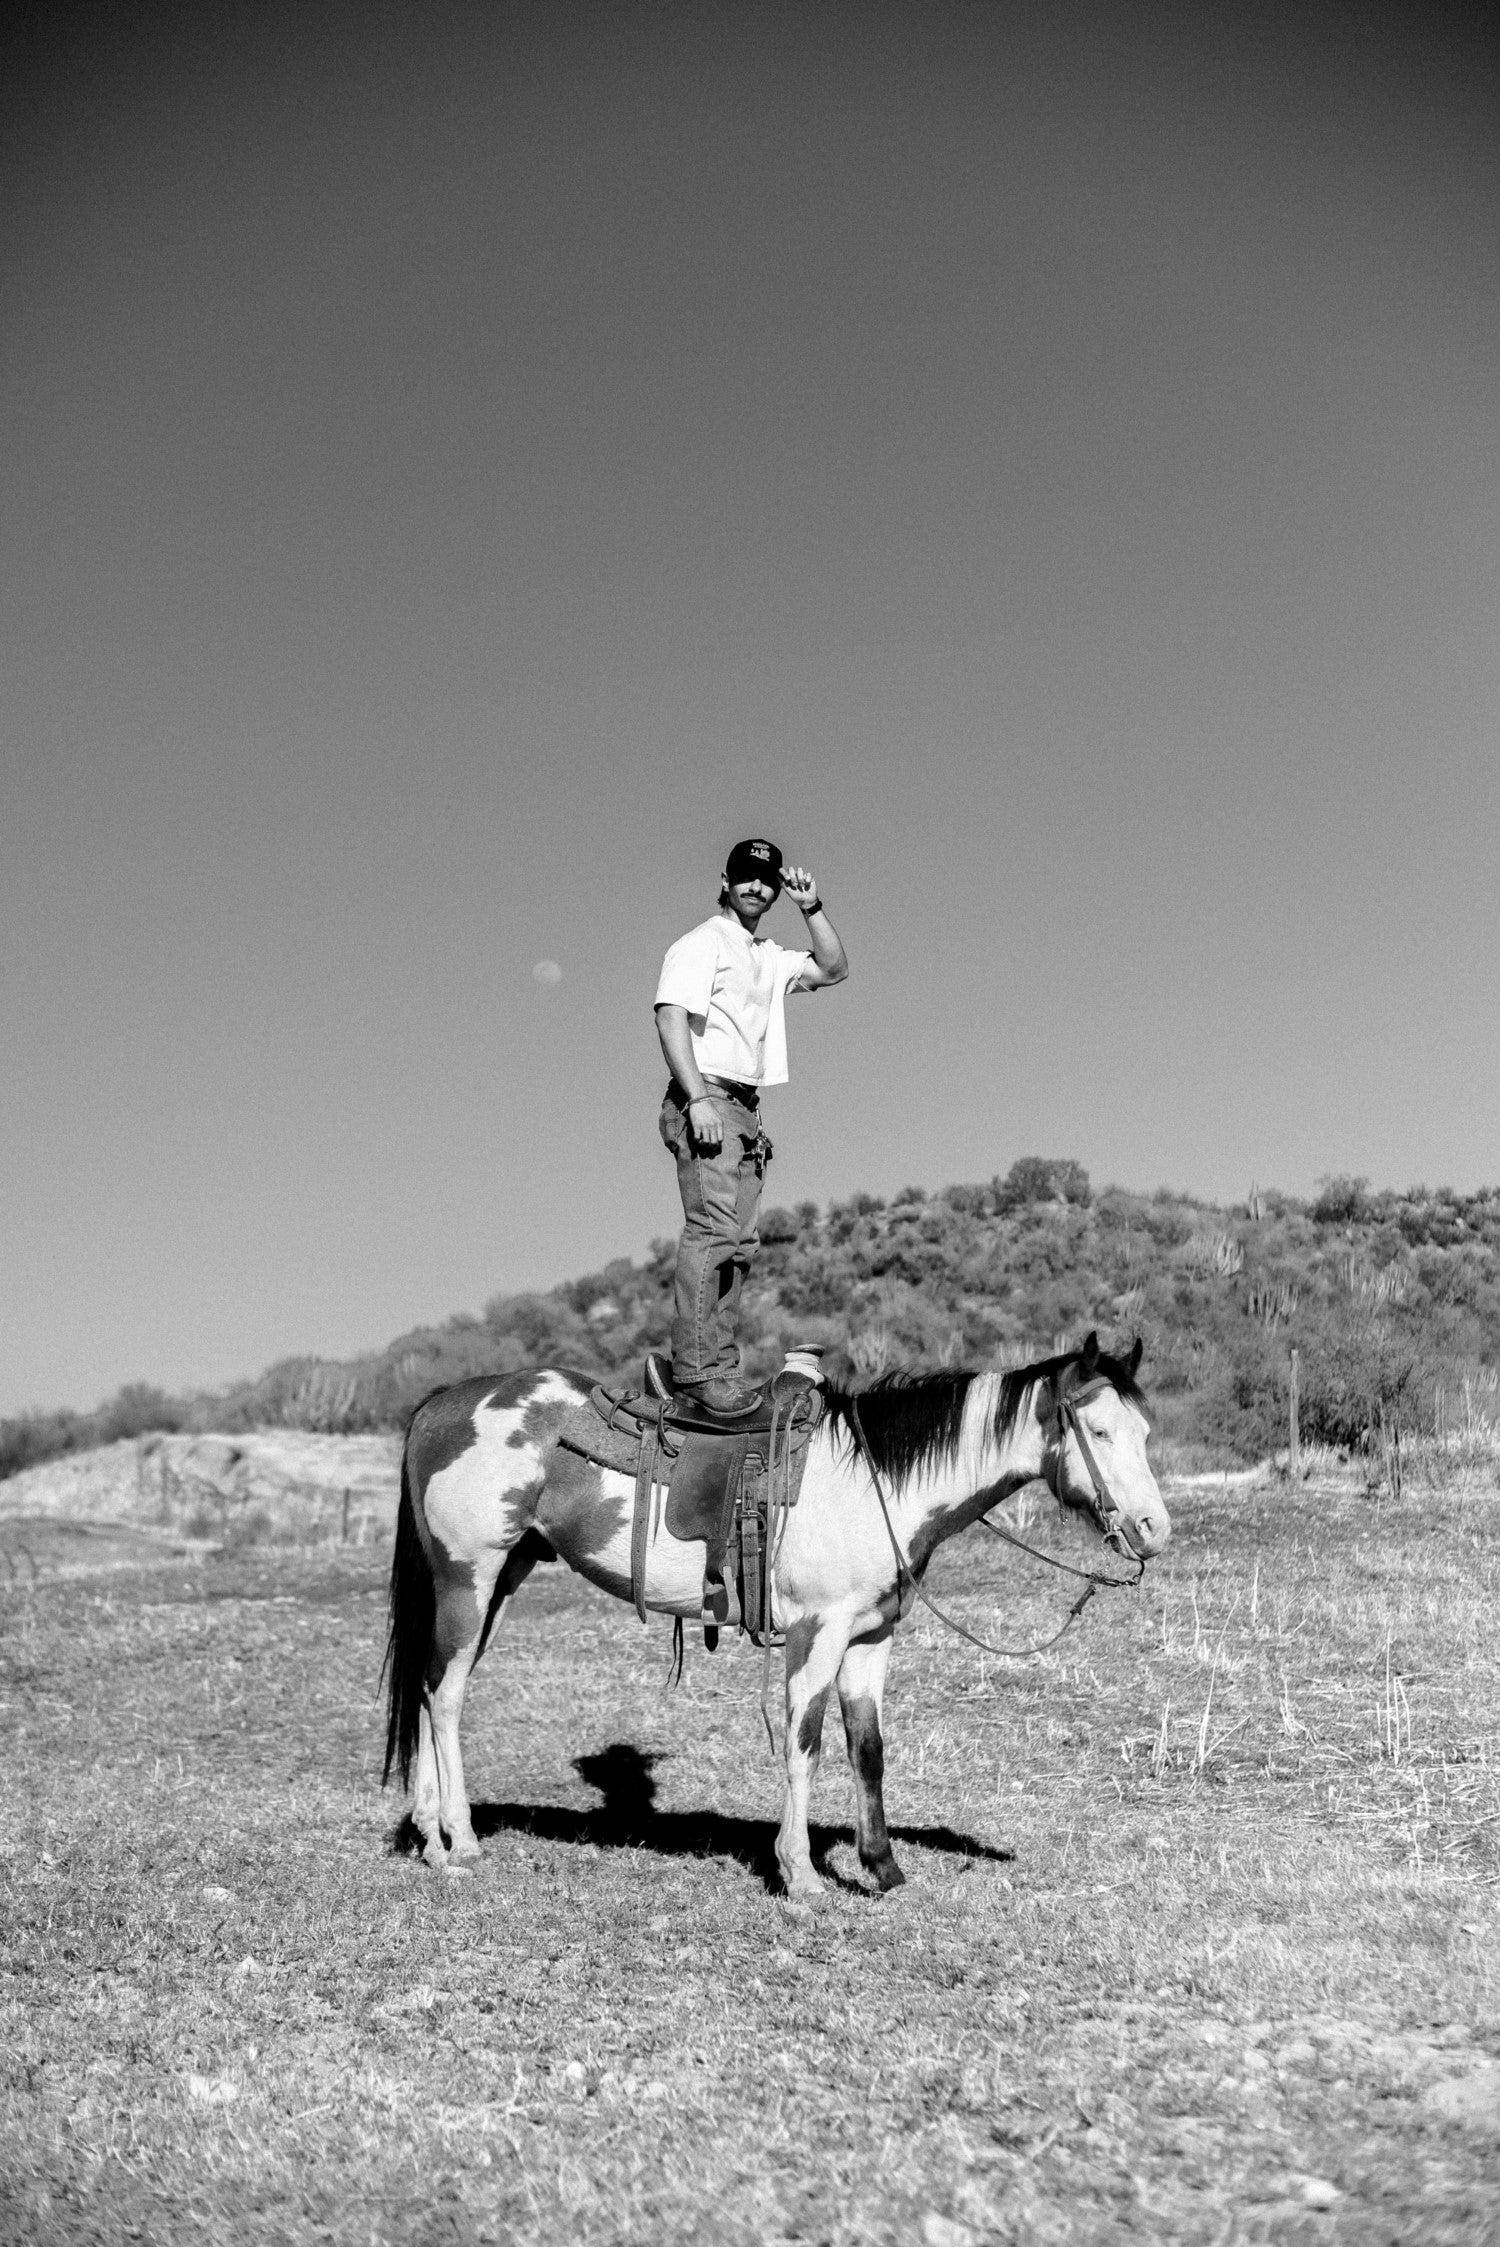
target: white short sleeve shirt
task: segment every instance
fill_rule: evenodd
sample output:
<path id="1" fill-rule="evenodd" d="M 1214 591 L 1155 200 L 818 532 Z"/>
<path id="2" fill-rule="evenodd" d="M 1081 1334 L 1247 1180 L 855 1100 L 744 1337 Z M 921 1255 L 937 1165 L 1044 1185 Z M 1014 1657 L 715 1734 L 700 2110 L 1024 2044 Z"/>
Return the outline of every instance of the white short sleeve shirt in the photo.
<path id="1" fill-rule="evenodd" d="M 769 1086 L 788 1081 L 784 1006 L 785 996 L 813 955 L 806 951 L 789 951 L 768 938 L 751 937 L 736 920 L 718 913 L 683 936 L 666 952 L 654 1004 L 680 1004 L 687 1012 L 694 1058 L 703 1074 L 733 1082 Z"/>

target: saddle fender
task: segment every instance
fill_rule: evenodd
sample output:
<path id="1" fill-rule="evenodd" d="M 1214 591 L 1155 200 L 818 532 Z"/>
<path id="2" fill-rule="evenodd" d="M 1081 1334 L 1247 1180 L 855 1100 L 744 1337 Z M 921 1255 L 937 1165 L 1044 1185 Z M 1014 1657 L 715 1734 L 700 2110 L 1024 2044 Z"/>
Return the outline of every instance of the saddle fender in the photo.
<path id="1" fill-rule="evenodd" d="M 560 1429 L 557 1442 L 594 1463 L 631 1476 L 636 1484 L 631 1546 L 632 1595 L 641 1620 L 646 1621 L 645 1580 L 655 1491 L 664 1488 L 666 1500 L 658 1519 L 673 1538 L 706 1546 L 702 1616 L 706 1637 L 729 1619 L 729 1580 L 739 1591 L 739 1625 L 758 1645 L 770 1628 L 768 1565 L 788 1509 L 797 1502 L 811 1434 L 822 1416 L 822 1391 L 802 1375 L 778 1375 L 762 1412 L 747 1426 L 709 1429 L 695 1410 L 678 1415 L 674 1400 L 598 1386 L 591 1392 L 590 1411 L 580 1407 Z"/>

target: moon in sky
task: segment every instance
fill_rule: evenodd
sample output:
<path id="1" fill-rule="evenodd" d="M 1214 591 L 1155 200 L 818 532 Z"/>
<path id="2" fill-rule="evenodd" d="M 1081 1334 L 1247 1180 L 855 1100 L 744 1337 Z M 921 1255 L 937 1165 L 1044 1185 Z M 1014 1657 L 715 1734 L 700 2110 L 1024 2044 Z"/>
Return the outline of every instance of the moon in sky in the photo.
<path id="1" fill-rule="evenodd" d="M 564 974 L 561 966 L 555 961 L 545 959 L 536 963 L 532 971 L 535 980 L 540 984 L 548 986 L 560 983 Z"/>

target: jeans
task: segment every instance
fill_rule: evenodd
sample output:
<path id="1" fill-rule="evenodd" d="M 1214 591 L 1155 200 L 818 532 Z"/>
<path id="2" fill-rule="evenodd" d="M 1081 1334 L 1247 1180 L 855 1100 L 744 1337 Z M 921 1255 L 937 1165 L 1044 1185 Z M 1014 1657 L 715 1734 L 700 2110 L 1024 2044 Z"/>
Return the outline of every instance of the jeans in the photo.
<path id="1" fill-rule="evenodd" d="M 675 1158 L 685 1220 L 677 1257 L 671 1342 L 674 1376 L 680 1384 L 735 1377 L 741 1362 L 736 1337 L 740 1291 L 759 1244 L 757 1225 L 764 1170 L 771 1153 L 757 1109 L 711 1087 L 709 1095 L 724 1127 L 721 1145 L 711 1148 L 694 1140 L 688 1124 L 685 1101 L 675 1083 L 669 1087 L 660 1116 L 661 1139 Z"/>

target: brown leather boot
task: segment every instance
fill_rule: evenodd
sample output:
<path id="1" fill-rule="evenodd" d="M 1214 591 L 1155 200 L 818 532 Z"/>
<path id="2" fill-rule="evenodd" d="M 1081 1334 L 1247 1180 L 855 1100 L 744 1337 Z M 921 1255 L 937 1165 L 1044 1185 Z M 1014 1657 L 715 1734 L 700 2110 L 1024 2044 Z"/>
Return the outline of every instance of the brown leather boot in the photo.
<path id="1" fill-rule="evenodd" d="M 753 1414 L 762 1403 L 762 1391 L 757 1387 L 746 1386 L 724 1377 L 713 1377 L 702 1381 L 677 1384 L 677 1394 L 692 1399 L 705 1414 L 729 1423 Z"/>

